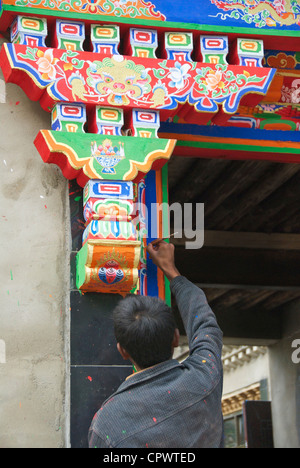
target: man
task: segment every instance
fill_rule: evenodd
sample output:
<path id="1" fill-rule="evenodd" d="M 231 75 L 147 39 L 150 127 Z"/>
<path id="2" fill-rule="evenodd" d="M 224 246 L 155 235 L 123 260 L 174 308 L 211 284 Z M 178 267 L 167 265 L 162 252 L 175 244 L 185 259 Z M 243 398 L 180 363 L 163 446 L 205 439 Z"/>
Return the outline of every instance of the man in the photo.
<path id="1" fill-rule="evenodd" d="M 175 297 L 185 328 L 189 343 L 190 355 L 184 362 L 180 363 L 172 358 L 174 348 L 179 344 L 179 332 L 175 324 L 171 309 L 158 299 L 138 296 L 130 296 L 121 301 L 114 313 L 115 334 L 118 342 L 117 347 L 123 358 L 131 360 L 137 372 L 130 376 L 104 404 L 94 417 L 89 432 L 89 448 L 223 448 L 223 421 L 221 405 L 223 375 L 221 358 L 222 344 L 222 333 L 202 291 L 180 274 L 175 265 L 173 245 L 161 241 L 157 246 L 150 244 L 147 249 L 153 261 L 163 272 L 170 281 L 171 290 Z"/>

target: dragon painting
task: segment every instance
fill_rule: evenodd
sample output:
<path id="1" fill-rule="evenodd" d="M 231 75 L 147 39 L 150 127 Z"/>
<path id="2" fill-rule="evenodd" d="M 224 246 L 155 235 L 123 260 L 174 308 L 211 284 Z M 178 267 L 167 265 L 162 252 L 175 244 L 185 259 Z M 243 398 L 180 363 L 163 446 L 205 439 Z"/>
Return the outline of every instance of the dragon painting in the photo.
<path id="1" fill-rule="evenodd" d="M 96 92 L 101 95 L 108 95 L 108 103 L 115 106 L 128 105 L 131 98 L 139 99 L 145 92 L 149 92 L 151 88 L 149 84 L 150 80 L 147 69 L 141 65 L 135 65 L 134 62 L 127 60 L 122 57 L 118 57 L 114 56 L 113 58 L 105 58 L 102 62 L 98 61 L 94 62 L 89 62 L 90 66 L 87 71 L 88 79 L 87 81 L 89 85 L 93 87 Z"/>
<path id="2" fill-rule="evenodd" d="M 249 24 L 254 23 L 258 27 L 268 27 L 283 26 L 300 25 L 300 7 L 299 0 L 267 0 L 263 1 L 257 0 L 209 0 L 219 9 L 227 13 L 221 17 L 225 20 L 228 15 L 233 18 L 237 19 L 241 19 Z"/>

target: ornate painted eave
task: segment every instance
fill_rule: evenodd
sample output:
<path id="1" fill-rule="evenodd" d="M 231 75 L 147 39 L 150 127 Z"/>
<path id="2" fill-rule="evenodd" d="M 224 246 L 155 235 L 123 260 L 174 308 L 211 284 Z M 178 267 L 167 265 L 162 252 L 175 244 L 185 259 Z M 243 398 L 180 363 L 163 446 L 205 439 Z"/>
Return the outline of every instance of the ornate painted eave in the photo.
<path id="1" fill-rule="evenodd" d="M 160 110 L 162 121 L 179 113 L 189 122 L 206 123 L 220 112 L 231 115 L 235 114 L 240 106 L 250 101 L 254 106 L 260 102 L 269 89 L 276 72 L 275 69 L 253 67 L 246 70 L 244 66 L 226 65 L 216 65 L 192 62 L 178 62 L 171 60 L 148 59 L 118 56 L 108 57 L 88 52 L 65 51 L 60 49 L 50 49 L 14 44 L 4 44 L 0 56 L 1 67 L 6 81 L 19 85 L 31 100 L 39 100 L 44 110 L 51 111 L 56 102 L 81 102 L 90 105 L 118 106 L 131 109 L 135 107 Z M 118 78 L 121 86 L 115 86 Z"/>
<path id="2" fill-rule="evenodd" d="M 125 23 L 131 21 L 136 25 L 163 27 L 197 30 L 218 33 L 245 33 L 249 30 L 253 34 L 255 30 L 266 37 L 279 38 L 283 36 L 297 37 L 300 20 L 300 8 L 296 1 L 291 0 L 272 2 L 265 0 L 241 0 L 237 1 L 227 0 L 208 0 L 194 3 L 192 9 L 190 2 L 180 2 L 179 9 L 174 3 L 164 0 L 156 0 L 155 2 L 139 0 L 129 1 L 124 0 L 116 2 L 112 0 L 71 0 L 67 1 L 61 0 L 39 0 L 2 0 L 2 14 L 0 18 L 0 28 L 4 31 L 11 23 L 11 18 L 17 14 L 26 14 L 54 17 L 72 17 L 79 20 L 94 21 L 96 17 L 98 21 Z"/>
<path id="3" fill-rule="evenodd" d="M 45 130 L 41 130 L 34 142 L 44 162 L 58 165 L 67 179 L 77 179 L 78 184 L 84 188 L 89 179 L 110 180 L 138 181 L 152 169 L 156 170 L 162 167 L 170 158 L 176 145 L 176 140 L 154 139 L 134 137 L 108 136 L 103 135 L 60 132 Z"/>
<path id="4" fill-rule="evenodd" d="M 136 0 L 133 2 L 122 1 L 124 2 L 114 2 L 103 0 L 71 0 L 67 1 L 61 0 L 51 0 L 51 2 L 45 0 L 37 2 L 34 0 L 2 0 L 3 16 L 2 21 L 3 25 L 12 12 L 17 12 L 20 14 L 28 14 L 28 10 L 31 10 L 31 14 L 38 14 L 44 16 L 53 16 L 57 17 L 67 15 L 75 18 L 78 17 L 93 20 L 100 18 L 106 20 L 110 18 L 114 21 L 117 19 L 121 20 L 130 20 L 134 18 L 141 20 L 160 22 L 166 20 L 166 16 L 159 11 L 152 2 L 141 0 Z"/>

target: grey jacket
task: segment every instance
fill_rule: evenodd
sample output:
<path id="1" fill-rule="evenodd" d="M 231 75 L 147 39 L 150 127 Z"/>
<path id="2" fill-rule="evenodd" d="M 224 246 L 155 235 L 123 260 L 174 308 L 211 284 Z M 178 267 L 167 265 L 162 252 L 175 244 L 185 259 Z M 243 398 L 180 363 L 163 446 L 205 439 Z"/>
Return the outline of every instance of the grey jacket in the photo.
<path id="1" fill-rule="evenodd" d="M 221 405 L 223 378 L 221 355 L 222 347 L 222 333 L 202 291 L 184 277 L 176 277 L 171 284 L 171 289 L 176 299 L 183 321 L 189 342 L 190 356 L 182 363 L 172 359 L 133 375 L 122 384 L 119 388 L 103 405 L 93 419 L 88 435 L 90 448 L 223 448 L 223 419 Z"/>

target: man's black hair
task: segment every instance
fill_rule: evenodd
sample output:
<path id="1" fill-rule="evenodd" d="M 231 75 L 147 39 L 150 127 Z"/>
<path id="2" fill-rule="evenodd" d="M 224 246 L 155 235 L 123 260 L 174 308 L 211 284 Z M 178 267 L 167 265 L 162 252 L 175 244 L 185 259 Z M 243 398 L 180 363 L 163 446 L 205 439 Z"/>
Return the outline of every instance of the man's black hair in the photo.
<path id="1" fill-rule="evenodd" d="M 118 343 L 124 348 L 139 368 L 144 369 L 168 360 L 172 357 L 172 344 L 176 327 L 176 324 L 172 310 L 160 299 L 144 296 L 129 295 L 119 303 L 115 309 L 113 314 L 115 335 Z"/>

